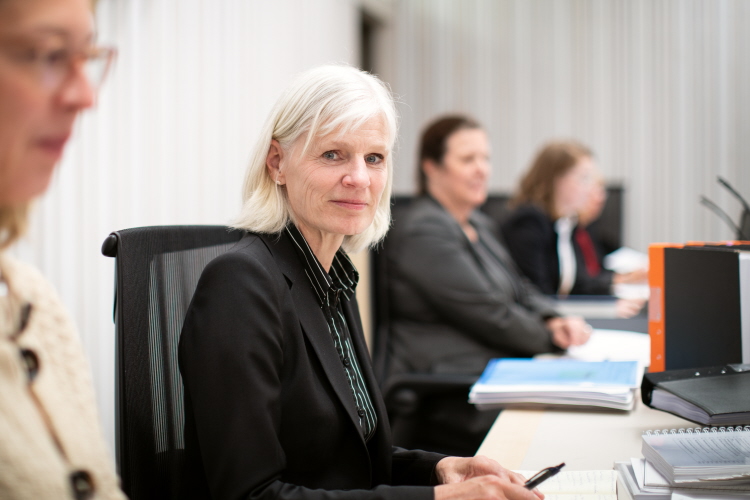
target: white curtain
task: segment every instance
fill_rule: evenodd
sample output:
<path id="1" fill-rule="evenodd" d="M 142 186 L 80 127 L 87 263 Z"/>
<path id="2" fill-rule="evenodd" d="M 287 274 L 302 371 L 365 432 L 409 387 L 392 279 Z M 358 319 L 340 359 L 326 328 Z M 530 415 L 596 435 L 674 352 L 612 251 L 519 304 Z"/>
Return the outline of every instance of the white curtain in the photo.
<path id="1" fill-rule="evenodd" d="M 420 128 L 439 112 L 470 112 L 486 125 L 492 141 L 493 190 L 511 192 L 539 146 L 550 138 L 575 137 L 591 146 L 608 181 L 620 181 L 626 186 L 625 239 L 629 245 L 644 251 L 650 242 L 730 239 L 735 236 L 716 216 L 698 204 L 701 194 L 711 197 L 737 220 L 742 206 L 715 182 L 717 174 L 726 178 L 749 198 L 750 194 L 750 1 L 736 0 L 400 0 L 393 17 L 396 53 L 392 84 L 403 100 L 400 169 L 396 172 L 397 188 L 409 192 L 413 185 L 416 144 Z"/>

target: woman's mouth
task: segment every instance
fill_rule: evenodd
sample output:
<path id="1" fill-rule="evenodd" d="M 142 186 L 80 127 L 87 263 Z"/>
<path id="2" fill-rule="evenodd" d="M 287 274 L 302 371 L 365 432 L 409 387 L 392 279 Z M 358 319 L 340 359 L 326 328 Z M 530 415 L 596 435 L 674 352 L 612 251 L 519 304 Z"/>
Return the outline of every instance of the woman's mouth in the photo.
<path id="1" fill-rule="evenodd" d="M 43 138 L 38 141 L 39 147 L 48 154 L 57 158 L 61 157 L 67 142 L 69 138 L 69 134 L 58 136 L 52 136 Z"/>
<path id="2" fill-rule="evenodd" d="M 332 204 L 333 203 L 340 207 L 353 210 L 362 210 L 367 207 L 367 203 L 363 201 L 355 200 L 332 200 Z"/>

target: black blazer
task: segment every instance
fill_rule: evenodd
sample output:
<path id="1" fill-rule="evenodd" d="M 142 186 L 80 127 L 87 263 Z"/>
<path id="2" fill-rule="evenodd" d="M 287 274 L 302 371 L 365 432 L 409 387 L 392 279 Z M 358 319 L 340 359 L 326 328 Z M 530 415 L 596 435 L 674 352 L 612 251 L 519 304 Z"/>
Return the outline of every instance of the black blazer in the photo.
<path id="1" fill-rule="evenodd" d="M 526 357 L 545 352 L 558 351 L 543 320 L 557 315 L 546 298 L 518 273 L 511 259 L 492 231 L 492 222 L 477 210 L 469 219 L 481 237 L 506 264 L 504 274 L 496 277 L 483 268 L 481 259 L 456 220 L 435 199 L 423 197 L 414 201 L 396 221 L 387 241 L 390 291 L 392 350 L 390 373 L 410 372 L 480 374 L 490 359 L 496 357 Z"/>
<path id="2" fill-rule="evenodd" d="M 377 430 L 367 445 L 364 441 L 350 387 L 319 304 L 288 235 L 283 231 L 281 236 L 248 234 L 234 247 L 213 261 L 204 269 L 185 319 L 179 346 L 179 362 L 185 388 L 185 446 L 187 466 L 193 483 L 188 486 L 186 497 L 224 499 L 432 498 L 434 477 L 434 467 L 442 455 L 392 448 L 388 418 L 372 371 L 355 298 L 342 304 L 353 342 L 378 417 Z M 400 484 L 425 485 L 392 487 Z"/>
<path id="3" fill-rule="evenodd" d="M 559 260 L 557 250 L 557 235 L 553 221 L 539 208 L 533 205 L 522 205 L 515 209 L 502 225 L 501 230 L 511 255 L 523 273 L 545 294 L 557 294 L 560 282 Z M 613 272 L 604 269 L 596 276 L 590 276 L 587 272 L 582 251 L 574 239 L 572 241 L 576 259 L 576 275 L 571 294 L 594 295 L 610 295 L 611 291 Z"/>

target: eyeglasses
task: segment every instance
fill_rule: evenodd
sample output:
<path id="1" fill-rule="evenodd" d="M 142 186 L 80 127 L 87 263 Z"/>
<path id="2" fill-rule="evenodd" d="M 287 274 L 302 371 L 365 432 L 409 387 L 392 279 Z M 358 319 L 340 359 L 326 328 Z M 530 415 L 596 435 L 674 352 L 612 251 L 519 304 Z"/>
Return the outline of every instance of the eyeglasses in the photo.
<path id="1" fill-rule="evenodd" d="M 76 71 L 81 64 L 85 75 L 95 91 L 102 85 L 116 55 L 116 50 L 111 47 L 101 47 L 93 46 L 80 50 L 75 50 L 62 46 L 46 49 L 29 46 L 12 48 L 8 52 L 10 60 L 24 68 L 30 73 L 46 88 L 50 90 L 59 89 Z"/>

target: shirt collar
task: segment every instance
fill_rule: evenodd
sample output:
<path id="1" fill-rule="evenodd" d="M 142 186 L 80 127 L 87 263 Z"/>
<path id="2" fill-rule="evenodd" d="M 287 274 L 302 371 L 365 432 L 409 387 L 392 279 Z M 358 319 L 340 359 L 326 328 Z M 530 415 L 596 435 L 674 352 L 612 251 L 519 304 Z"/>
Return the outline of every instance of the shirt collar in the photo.
<path id="1" fill-rule="evenodd" d="M 355 292 L 359 278 L 359 274 L 348 256 L 340 249 L 336 252 L 329 273 L 322 267 L 303 235 L 294 224 L 289 224 L 285 230 L 293 242 L 296 251 L 302 263 L 306 274 L 319 300 L 321 306 L 334 305 L 334 300 L 340 292 L 343 296 L 348 301 Z"/>

